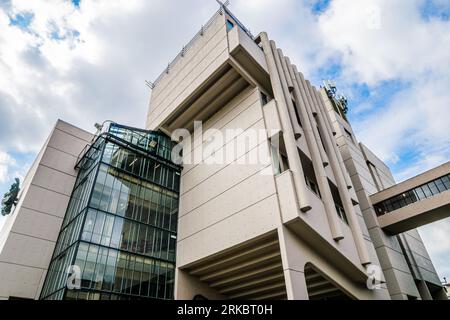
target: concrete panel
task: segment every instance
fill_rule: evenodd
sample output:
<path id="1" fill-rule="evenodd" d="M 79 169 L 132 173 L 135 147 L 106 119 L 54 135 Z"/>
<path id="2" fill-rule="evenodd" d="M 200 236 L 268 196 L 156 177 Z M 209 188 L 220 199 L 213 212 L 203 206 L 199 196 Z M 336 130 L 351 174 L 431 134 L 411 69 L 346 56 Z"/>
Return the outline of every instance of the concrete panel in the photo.
<path id="1" fill-rule="evenodd" d="M 0 299 L 7 299 L 10 297 L 16 297 L 32 299 L 36 298 L 41 279 L 43 276 L 44 270 L 42 269 L 8 263 L 0 262 Z"/>
<path id="2" fill-rule="evenodd" d="M 209 63 L 204 70 L 193 79 L 188 79 L 185 81 L 192 81 L 182 92 L 175 96 L 175 99 L 168 103 L 167 107 L 161 107 L 162 111 L 160 113 L 159 111 L 149 117 L 147 129 L 157 129 L 161 122 L 165 119 L 176 110 L 177 107 L 181 105 L 190 94 L 210 77 L 219 67 L 225 63 L 229 56 L 228 52 L 226 47 L 220 52 L 213 52 L 213 61 L 204 60 Z M 191 78 L 197 73 L 194 73 L 189 77 Z M 220 46 L 217 50 L 222 49 Z"/>
<path id="3" fill-rule="evenodd" d="M 0 261 L 10 263 L 44 269 L 48 267 L 53 252 L 54 242 L 11 232 L 5 245 L 0 255 Z"/>
<path id="4" fill-rule="evenodd" d="M 180 213 L 178 232 L 178 239 L 182 239 L 206 228 L 211 225 L 243 210 L 275 194 L 275 189 L 273 179 L 271 176 L 260 174 L 258 171 L 257 173 L 242 181 L 238 184 L 220 194 L 216 197 L 211 197 L 203 204 L 194 210 L 186 214 Z M 267 188 L 258 188 L 263 184 Z M 242 193 L 247 196 L 242 197 Z M 278 213 L 278 209 L 275 211 Z"/>
<path id="5" fill-rule="evenodd" d="M 218 171 L 213 177 L 203 181 L 192 189 L 187 192 L 180 197 L 180 217 L 205 203 L 210 199 L 216 197 L 225 191 L 236 185 L 253 175 L 259 172 L 262 168 L 267 166 L 262 166 L 258 164 L 254 165 L 236 164 L 227 166 L 222 170 Z M 254 148 L 249 154 L 249 156 L 257 156 L 260 151 L 260 148 L 268 148 L 262 143 L 259 148 Z"/>
<path id="6" fill-rule="evenodd" d="M 13 213 L 10 215 L 0 238 L 0 297 L 5 298 L 11 296 L 25 298 L 38 299 L 45 275 L 68 203 L 75 179 L 76 173 L 74 169 L 76 158 L 92 137 L 89 133 L 59 120 L 28 173 L 21 190 L 19 202 Z"/>
<path id="7" fill-rule="evenodd" d="M 294 184 L 291 170 L 287 170 L 280 174 L 275 177 L 276 183 L 283 223 L 286 223 L 297 218 L 298 218 L 300 210 L 299 206 L 299 202 L 297 201 L 296 196 Z"/>
<path id="8" fill-rule="evenodd" d="M 374 228 L 369 229 L 370 234 L 374 244 L 375 248 L 377 248 L 381 246 L 385 246 L 394 250 L 398 252 L 402 252 L 401 248 L 398 241 L 396 237 L 390 236 L 385 233 L 382 229 L 378 227 L 374 227 Z"/>
<path id="9" fill-rule="evenodd" d="M 38 186 L 32 185 L 29 189 L 24 199 L 22 207 L 34 210 L 52 215 L 63 218 L 70 198 L 68 195 L 57 193 L 51 191 Z"/>
<path id="10" fill-rule="evenodd" d="M 54 147 L 48 147 L 43 155 L 41 162 L 42 165 L 49 167 L 76 177 L 77 173 L 75 170 L 74 165 L 78 159 L 74 156 L 69 154 L 53 148 Z"/>
<path id="11" fill-rule="evenodd" d="M 212 139 L 212 144 L 217 153 L 220 149 L 219 147 L 228 143 L 238 136 L 249 138 L 259 138 L 258 134 L 260 130 L 264 130 L 264 124 L 262 120 L 262 115 L 261 108 L 258 102 L 256 102 L 243 111 L 229 122 L 220 127 L 216 127 L 205 129 L 203 131 L 203 142 L 199 139 L 194 139 L 194 146 L 191 152 L 183 153 L 184 159 L 191 159 L 200 146 L 203 148 L 203 161 L 211 154 L 206 153 L 208 149 L 207 147 Z M 194 166 L 190 165 L 183 169 L 182 175 L 184 175 Z M 232 157 L 230 160 L 234 160 Z"/>
<path id="12" fill-rule="evenodd" d="M 410 273 L 407 273 L 394 269 L 383 270 L 387 283 L 389 294 L 392 296 L 399 294 L 409 295 L 415 297 L 420 297 L 419 293 L 412 277 Z"/>
<path id="13" fill-rule="evenodd" d="M 55 216 L 42 213 L 22 207 L 21 212 L 18 216 L 14 225 L 13 224 L 12 232 L 29 235 L 34 237 L 51 241 L 56 242 L 63 219 Z"/>
<path id="14" fill-rule="evenodd" d="M 245 165 L 248 167 L 255 167 L 267 165 L 270 163 L 269 153 L 267 145 L 268 142 L 263 140 L 262 142 L 256 141 L 250 141 L 247 147 L 236 150 L 236 141 L 240 139 L 238 135 L 236 140 L 232 140 L 223 147 L 215 152 L 215 154 L 208 157 L 204 160 L 204 163 L 197 164 L 182 177 L 182 187 L 179 194 L 183 195 L 189 192 L 193 189 L 220 172 L 230 166 Z M 219 160 L 231 154 L 235 156 L 229 156 L 230 159 L 224 159 L 223 163 L 212 163 L 207 161 Z M 255 164 L 257 159 L 265 157 L 266 161 L 261 161 L 261 164 Z M 255 159 L 254 163 L 252 159 Z"/>
<path id="15" fill-rule="evenodd" d="M 262 201 L 257 203 L 252 206 L 213 225 L 197 233 L 186 239 L 179 241 L 177 245 L 177 263 L 180 268 L 187 264 L 243 242 L 273 230 L 279 225 L 279 216 L 277 199 L 275 194 Z"/>
<path id="16" fill-rule="evenodd" d="M 59 119 L 56 124 L 55 128 L 64 132 L 70 135 L 75 139 L 81 139 L 88 143 L 92 140 L 93 134 L 80 128 L 74 126 L 64 121 Z"/>
<path id="17" fill-rule="evenodd" d="M 155 87 L 152 91 L 152 96 L 151 98 L 152 102 L 158 103 L 165 98 L 168 93 L 172 91 L 177 82 L 174 81 L 175 78 L 183 78 L 178 75 L 189 73 L 185 70 L 191 68 L 193 59 L 197 57 L 199 53 L 209 42 L 216 40 L 226 33 L 225 26 L 225 21 L 224 16 L 216 15 L 209 26 L 204 29 L 203 35 L 196 38 L 195 40 L 191 42 L 189 50 L 187 50 L 183 58 L 178 60 L 172 65 L 168 73 L 163 73 L 162 76 Z"/>
<path id="18" fill-rule="evenodd" d="M 79 138 L 58 129 L 56 127 L 48 143 L 48 146 L 52 147 L 59 150 L 67 153 L 77 158 L 83 148 L 89 143 L 86 140 Z"/>
<path id="19" fill-rule="evenodd" d="M 384 246 L 385 247 L 380 247 L 376 249 L 379 259 L 382 264 L 382 269 L 384 270 L 394 268 L 398 270 L 402 271 L 406 273 L 410 273 L 410 270 L 405 259 L 403 254 L 394 250 Z"/>
<path id="20" fill-rule="evenodd" d="M 35 176 L 33 180 L 33 185 L 35 185 L 55 192 L 70 196 L 76 179 L 76 177 L 56 170 L 45 166 L 44 165 L 40 165 L 37 170 Z"/>

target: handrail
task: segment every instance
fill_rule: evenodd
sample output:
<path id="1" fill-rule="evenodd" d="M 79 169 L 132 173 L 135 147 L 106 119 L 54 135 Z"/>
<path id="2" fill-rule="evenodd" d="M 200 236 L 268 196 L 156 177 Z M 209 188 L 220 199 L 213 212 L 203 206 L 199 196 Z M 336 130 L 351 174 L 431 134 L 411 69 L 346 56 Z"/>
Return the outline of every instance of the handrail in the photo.
<path id="1" fill-rule="evenodd" d="M 201 28 L 191 40 L 185 45 L 184 45 L 182 49 L 173 60 L 169 62 L 167 67 L 166 68 L 153 82 L 153 86 L 156 86 L 158 82 L 162 79 L 164 75 L 168 73 L 170 69 L 180 58 L 184 56 L 187 50 L 191 48 L 194 42 L 201 36 L 203 36 L 204 31 L 210 26 L 216 17 L 218 15 L 219 15 L 222 10 L 222 8 L 220 8 L 207 22 L 206 24 L 201 27 Z"/>
<path id="2" fill-rule="evenodd" d="M 96 141 L 101 137 L 105 139 L 113 142 L 123 147 L 127 147 L 147 157 L 154 158 L 170 167 L 178 169 L 182 169 L 182 166 L 174 163 L 166 158 L 162 157 L 156 152 L 154 154 L 150 154 L 149 151 L 124 139 L 120 138 L 109 132 L 102 132 L 97 138 L 94 143 L 86 145 L 83 150 L 89 147 L 80 160 L 78 155 L 77 161 L 74 168 L 78 169 L 82 160 L 83 160 L 85 155 L 89 153 L 91 149 L 95 144 Z"/>
<path id="3" fill-rule="evenodd" d="M 158 82 L 162 79 L 165 74 L 169 73 L 170 68 L 181 58 L 186 54 L 187 50 L 191 48 L 194 42 L 201 36 L 203 36 L 204 31 L 209 27 L 217 16 L 223 14 L 223 12 L 227 13 L 249 37 L 255 40 L 255 37 L 251 33 L 236 17 L 226 6 L 222 5 L 215 13 L 207 22 L 206 24 L 201 27 L 201 28 L 187 44 L 183 46 L 181 51 L 178 54 L 173 60 L 169 62 L 166 68 L 151 84 L 151 88 L 157 85 Z"/>

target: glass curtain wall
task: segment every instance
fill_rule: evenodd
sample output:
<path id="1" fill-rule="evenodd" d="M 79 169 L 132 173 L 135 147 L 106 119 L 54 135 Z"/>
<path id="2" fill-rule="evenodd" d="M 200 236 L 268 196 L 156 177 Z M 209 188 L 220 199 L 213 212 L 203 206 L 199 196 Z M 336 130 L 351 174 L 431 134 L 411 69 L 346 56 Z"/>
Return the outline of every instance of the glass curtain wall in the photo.
<path id="1" fill-rule="evenodd" d="M 107 133 L 100 135 L 77 164 L 79 171 L 41 295 L 41 299 L 86 299 L 93 300 L 142 299 L 173 299 L 173 294 L 180 172 L 181 168 L 173 163 L 170 158 L 173 142 L 166 136 L 158 132 L 144 131 L 115 124 L 111 124 Z M 77 271 L 79 275 L 79 287 L 73 288 L 69 285 L 76 285 Z"/>

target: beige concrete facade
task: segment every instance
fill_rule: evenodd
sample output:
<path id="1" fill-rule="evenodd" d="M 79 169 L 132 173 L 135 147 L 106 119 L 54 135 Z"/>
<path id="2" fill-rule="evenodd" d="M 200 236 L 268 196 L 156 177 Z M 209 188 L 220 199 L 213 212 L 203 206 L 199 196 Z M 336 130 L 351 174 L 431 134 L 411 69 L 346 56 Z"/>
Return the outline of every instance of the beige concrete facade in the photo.
<path id="1" fill-rule="evenodd" d="M 327 103 L 327 108 L 336 133 L 336 139 L 346 167 L 354 185 L 360 208 L 363 214 L 364 220 L 381 264 L 391 299 L 421 299 L 442 298 L 442 292 L 439 278 L 417 230 L 413 228 L 399 235 L 390 235 L 383 229 L 384 225 L 383 221 L 377 216 L 373 207 L 373 199 L 388 192 L 406 187 L 401 184 L 396 185 L 393 177 L 388 167 L 372 152 L 363 143 L 358 143 L 350 124 L 335 111 L 324 90 L 322 90 L 322 96 Z M 409 214 L 414 212 L 409 205 L 402 210 Z M 430 287 L 434 294 L 430 293 L 428 288 L 423 288 L 422 281 L 426 281 L 426 286 Z M 442 168 L 436 170 L 442 173 Z M 409 182 L 404 183 L 409 186 Z"/>
<path id="2" fill-rule="evenodd" d="M 389 168 L 365 146 L 358 142 L 349 123 L 335 109 L 325 90 L 312 85 L 268 35 L 263 32 L 254 38 L 226 8 L 221 8 L 204 26 L 154 83 L 145 128 L 172 134 L 183 143 L 183 170 L 181 174 L 176 254 L 175 299 L 310 299 L 442 299 L 442 290 L 433 265 L 416 229 L 390 236 L 384 229 L 385 225 L 375 214 L 372 195 L 397 188 Z M 23 183 L 18 205 L 8 218 L 0 235 L 0 299 L 15 297 L 38 299 L 76 176 L 75 165 L 77 157 L 94 136 L 59 120 Z"/>
<path id="3" fill-rule="evenodd" d="M 0 299 L 21 298 L 38 299 L 60 229 L 76 177 L 75 165 L 77 157 L 83 148 L 91 141 L 92 135 L 59 119 L 33 164 L 21 186 L 18 203 L 14 210 L 8 217 L 0 233 Z"/>
<path id="4" fill-rule="evenodd" d="M 378 257 L 365 224 L 354 188 L 346 170 L 341 155 L 336 153 L 332 124 L 318 90 L 310 84 L 276 45 L 264 32 L 254 39 L 227 9 L 215 15 L 201 35 L 197 35 L 189 49 L 172 64 L 155 84 L 149 106 L 147 129 L 161 129 L 169 134 L 182 127 L 193 133 L 194 121 L 202 121 L 203 137 L 193 137 L 193 143 L 182 152 L 185 161 L 200 152 L 203 163 L 185 163 L 181 180 L 175 297 L 179 299 L 191 299 L 198 295 L 208 298 L 281 299 L 313 299 L 339 297 L 358 299 L 390 299 L 384 283 L 376 290 L 368 290 L 366 267 L 379 264 Z M 271 142 L 278 136 L 282 137 L 279 151 L 288 158 L 286 165 L 279 171 L 272 163 L 243 164 L 240 160 L 257 153 L 269 158 L 275 157 Z M 263 129 L 265 136 L 256 142 L 250 139 L 248 146 L 220 163 L 208 164 L 207 160 L 245 140 L 249 132 Z M 211 137 L 235 128 L 236 135 L 227 136 L 218 148 L 208 149 Z M 346 219 L 339 216 L 334 206 L 338 204 L 345 209 Z M 320 196 L 313 191 L 312 181 L 320 190 Z M 267 96 L 268 104 L 262 98 L 261 93 Z M 378 280 L 384 281 L 382 272 Z M 234 25 L 227 28 L 229 21 Z"/>

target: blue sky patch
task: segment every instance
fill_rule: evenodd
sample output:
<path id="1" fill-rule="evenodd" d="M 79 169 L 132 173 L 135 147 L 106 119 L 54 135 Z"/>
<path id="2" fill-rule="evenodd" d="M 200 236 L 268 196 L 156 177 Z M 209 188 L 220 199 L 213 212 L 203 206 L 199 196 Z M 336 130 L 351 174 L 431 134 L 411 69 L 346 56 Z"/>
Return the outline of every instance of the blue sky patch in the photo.
<path id="1" fill-rule="evenodd" d="M 450 1 L 445 4 L 442 4 L 445 2 L 441 1 L 437 2 L 434 0 L 426 0 L 424 4 L 420 9 L 421 15 L 424 20 L 427 21 L 434 19 L 438 19 L 447 21 L 450 20 Z"/>
<path id="2" fill-rule="evenodd" d="M 17 14 L 13 17 L 9 16 L 10 21 L 10 25 L 17 26 L 22 29 L 27 29 L 34 17 L 34 14 L 30 12 L 22 12 Z"/>
<path id="3" fill-rule="evenodd" d="M 325 11 L 328 7 L 331 1 L 332 0 L 317 0 L 312 4 L 311 11 L 315 14 L 319 14 Z"/>

